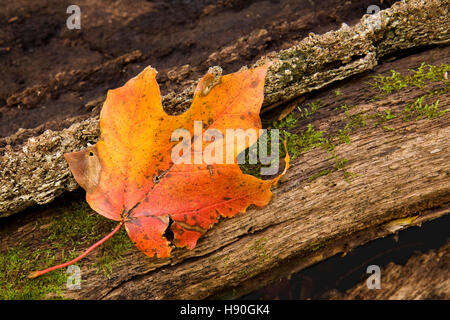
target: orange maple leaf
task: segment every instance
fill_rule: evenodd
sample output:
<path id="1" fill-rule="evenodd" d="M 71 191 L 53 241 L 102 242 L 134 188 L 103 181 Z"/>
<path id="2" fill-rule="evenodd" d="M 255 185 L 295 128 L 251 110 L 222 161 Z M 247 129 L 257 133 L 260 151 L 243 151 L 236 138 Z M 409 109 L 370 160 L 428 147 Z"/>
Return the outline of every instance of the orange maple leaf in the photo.
<path id="1" fill-rule="evenodd" d="M 261 121 L 259 115 L 264 96 L 264 82 L 268 65 L 223 76 L 218 80 L 211 74 L 206 74 L 197 85 L 191 107 L 185 113 L 175 116 L 167 115 L 162 106 L 159 87 L 156 81 L 156 71 L 149 66 L 136 77 L 130 80 L 122 87 L 109 91 L 100 115 L 100 138 L 95 146 L 65 155 L 75 179 L 86 191 L 86 200 L 95 211 L 109 219 L 119 221 L 119 225 L 107 236 L 92 246 L 78 258 L 58 266 L 32 273 L 29 277 L 35 277 L 55 269 L 67 266 L 81 259 L 97 246 L 105 241 L 124 225 L 133 243 L 148 256 L 170 257 L 171 246 L 164 234 L 169 225 L 174 237 L 173 242 L 178 247 L 194 248 L 200 236 L 213 226 L 221 216 L 230 217 L 244 211 L 251 204 L 261 207 L 267 205 L 272 195 L 271 188 L 279 179 L 281 175 L 271 180 L 264 180 L 242 173 L 236 160 L 239 153 L 256 141 L 261 133 Z M 232 144 L 232 163 L 218 163 L 208 164 L 204 158 L 196 162 L 197 152 L 203 153 L 214 141 L 205 141 L 196 133 L 195 122 L 204 124 L 202 130 L 216 130 L 223 132 L 230 128 L 255 129 L 256 135 L 250 137 L 244 145 L 223 139 L 224 148 Z M 189 154 L 186 163 L 175 163 L 171 152 L 178 142 L 172 139 L 173 132 L 181 127 L 193 137 L 194 150 Z M 288 155 L 286 159 L 285 173 L 288 166 Z"/>

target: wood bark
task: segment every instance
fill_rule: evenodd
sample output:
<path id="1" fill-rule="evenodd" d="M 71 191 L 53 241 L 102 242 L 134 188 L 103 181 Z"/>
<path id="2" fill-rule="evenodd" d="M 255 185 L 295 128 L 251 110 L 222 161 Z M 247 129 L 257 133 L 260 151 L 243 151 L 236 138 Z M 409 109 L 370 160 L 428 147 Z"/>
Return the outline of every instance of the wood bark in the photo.
<path id="1" fill-rule="evenodd" d="M 87 275 L 87 288 L 74 297 L 104 298 L 108 299 L 125 298 L 180 299 L 191 298 L 235 298 L 277 278 L 282 274 L 299 270 L 333 255 L 346 252 L 355 246 L 391 233 L 396 220 L 408 216 L 419 216 L 411 225 L 416 225 L 450 212 L 450 116 L 448 112 L 439 119 L 406 123 L 399 119 L 390 124 L 396 131 L 388 131 L 369 125 L 353 135 L 351 144 L 338 145 L 336 153 L 348 159 L 348 171 L 358 174 L 348 184 L 340 171 L 309 181 L 312 175 L 322 170 L 332 168 L 333 161 L 325 151 L 317 149 L 305 154 L 293 163 L 285 178 L 274 191 L 274 198 L 268 206 L 262 209 L 250 211 L 236 219 L 224 220 L 218 226 L 207 233 L 193 252 L 179 251 L 167 262 L 155 261 L 156 264 L 138 263 L 144 259 L 131 256 L 117 270 L 109 288 L 105 288 L 104 284 L 93 281 L 92 272 Z M 381 104 L 397 110 L 418 93 L 412 92 L 395 94 L 375 104 L 369 103 L 360 107 L 366 110 L 377 110 Z M 343 114 L 334 114 L 330 108 L 318 126 L 324 128 L 337 122 Z M 448 93 L 440 99 L 445 106 L 450 106 Z M 140 270 L 130 274 L 129 270 Z"/>
<path id="2" fill-rule="evenodd" d="M 423 223 L 450 213 L 450 111 L 439 117 L 431 120 L 425 118 L 404 122 L 400 116 L 389 121 L 389 130 L 376 126 L 374 118 L 350 135 L 351 143 L 337 145 L 335 154 L 348 160 L 344 168 L 336 170 L 334 159 L 322 148 L 312 149 L 293 161 L 286 175 L 273 190 L 274 195 L 269 205 L 261 209 L 252 209 L 232 219 L 223 219 L 203 236 L 194 250 L 175 249 L 170 259 L 150 259 L 135 249 L 126 253 L 123 260 L 114 265 L 111 276 L 107 277 L 92 266 L 96 261 L 90 261 L 82 267 L 83 286 L 80 291 L 64 291 L 64 297 L 79 299 L 182 299 L 237 298 L 280 277 L 300 270 L 329 257 L 346 252 L 373 239 L 385 236 L 402 228 Z M 429 49 L 397 60 L 387 61 L 381 59 L 407 48 L 426 45 L 448 43 L 448 28 L 443 29 L 441 16 L 433 18 L 447 10 L 446 1 L 408 1 L 397 5 L 386 14 L 391 17 L 380 37 L 373 38 L 362 56 L 338 66 L 327 64 L 331 60 L 322 60 L 321 67 L 311 74 L 291 79 L 283 66 L 294 63 L 292 59 L 308 48 L 316 48 L 319 42 L 337 45 L 330 40 L 338 34 L 358 33 L 362 24 L 305 41 L 303 49 L 289 57 L 289 50 L 282 53 L 266 88 L 267 105 L 288 101 L 307 92 L 322 89 L 310 95 L 305 103 L 320 99 L 323 106 L 310 119 L 300 121 L 297 131 L 303 130 L 308 122 L 318 129 L 334 133 L 343 126 L 346 116 L 340 105 L 355 105 L 351 113 L 392 111 L 399 114 L 407 103 L 438 87 L 432 84 L 424 88 L 412 87 L 372 100 L 375 93 L 368 84 L 373 74 L 354 76 L 375 67 L 375 72 L 387 74 L 391 68 L 403 73 L 425 62 L 435 65 L 450 62 L 450 47 Z M 22 144 L 5 148 L 2 160 L 0 215 L 10 215 L 36 203 L 49 202 L 62 193 L 78 188 L 62 159 L 63 152 L 77 150 L 95 142 L 98 135 L 98 119 L 87 119 L 59 132 L 49 131 Z M 43 244 L 32 236 L 36 224 L 32 221 L 4 237 L 2 246 L 11 247 L 24 237 L 29 237 L 30 246 L 38 248 Z M 185 105 L 190 100 L 188 92 L 177 97 L 164 97 L 166 106 Z M 439 95 L 440 107 L 449 108 L 450 95 L 447 91 Z M 409 24 L 408 9 L 422 15 L 417 24 Z M 409 35 L 396 45 L 395 31 Z M 327 49 L 316 56 L 325 57 L 333 52 Z M 324 170 L 330 170 L 329 174 L 311 179 Z M 347 78 L 331 88 L 323 86 Z M 350 183 L 346 180 L 345 172 L 351 172 Z M 406 223 L 401 218 L 417 217 Z M 407 21 L 403 24 L 397 19 L 399 15 Z M 338 96 L 334 93 L 338 89 L 343 93 Z M 440 292 L 449 292 L 446 285 Z M 345 42 L 358 45 L 357 40 Z"/>
<path id="3" fill-rule="evenodd" d="M 275 194 L 269 205 L 261 209 L 252 209 L 232 219 L 223 219 L 203 236 L 194 250 L 175 249 L 171 258 L 165 259 L 148 258 L 136 249 L 127 252 L 122 260 L 115 265 L 109 278 L 94 267 L 95 261 L 91 260 L 82 267 L 83 287 L 78 291 L 64 291 L 65 297 L 79 299 L 182 299 L 237 298 L 281 277 L 300 270 L 334 255 L 348 252 L 354 247 L 409 226 L 418 226 L 427 221 L 450 213 L 450 111 L 432 120 L 425 118 L 406 122 L 400 117 L 390 120 L 387 125 L 394 130 L 386 130 L 375 124 L 373 119 L 350 135 L 351 143 L 342 143 L 336 146 L 336 155 L 347 160 L 346 167 L 335 171 L 335 164 L 329 153 L 321 148 L 312 149 L 293 161 L 286 175 L 273 190 Z M 349 112 L 382 112 L 390 108 L 395 115 L 403 110 L 404 106 L 429 90 L 437 89 L 436 83 L 420 89 L 413 87 L 383 96 L 371 102 L 370 74 L 341 84 L 335 88 L 343 93 L 338 97 L 333 90 L 324 90 L 310 98 L 322 100 L 322 107 L 312 117 L 299 124 L 299 131 L 309 121 L 319 130 L 335 131 L 342 126 L 346 116 L 340 105 L 357 105 Z M 426 51 L 381 65 L 378 70 L 385 73 L 392 69 L 403 72 L 416 67 L 423 61 L 433 64 L 450 63 L 450 49 L 446 47 Z M 41 240 L 32 238 L 35 222 L 31 222 L 8 235 L 3 244 L 7 247 L 16 243 L 26 235 L 33 248 L 42 246 Z M 450 94 L 448 90 L 438 97 L 444 109 L 450 105 Z M 329 174 L 312 179 L 315 174 L 328 169 L 332 170 Z M 349 182 L 345 180 L 344 171 L 354 173 Z M 404 217 L 416 217 L 405 222 Z"/>
<path id="4" fill-rule="evenodd" d="M 408 216 L 420 216 L 410 225 L 415 225 L 450 212 L 450 113 L 432 121 L 423 119 L 416 122 L 404 122 L 399 118 L 389 125 L 396 131 L 388 131 L 369 125 L 351 136 L 351 143 L 337 146 L 336 153 L 349 160 L 347 170 L 356 174 L 350 184 L 344 179 L 342 170 L 310 181 L 312 174 L 333 167 L 333 161 L 324 150 L 316 149 L 311 151 L 294 161 L 286 176 L 274 190 L 274 198 L 266 208 L 250 210 L 246 213 L 233 219 L 225 219 L 203 237 L 194 251 L 175 250 L 173 258 L 165 260 L 151 260 L 144 257 L 138 252 L 126 257 L 123 263 L 114 270 L 112 278 L 105 284 L 104 279 L 87 270 L 83 273 L 88 281 L 82 291 L 69 295 L 74 298 L 139 299 L 235 298 L 277 278 L 284 272 L 292 272 L 371 240 L 391 233 L 395 220 Z M 396 93 L 376 103 L 369 103 L 361 107 L 366 110 L 376 110 L 381 105 L 397 110 L 419 92 Z M 339 121 L 343 114 L 333 112 L 333 104 L 324 111 L 326 117 L 319 121 L 323 129 Z M 448 93 L 440 98 L 443 105 L 450 106 Z"/>
<path id="5" fill-rule="evenodd" d="M 434 0 L 428 1 L 412 0 L 398 3 L 374 16 L 365 15 L 353 28 L 344 24 L 339 30 L 329 32 L 320 36 L 312 34 L 297 45 L 264 58 L 255 64 L 258 65 L 270 59 L 274 62 L 269 70 L 265 87 L 265 106 L 282 103 L 302 95 L 325 87 L 330 84 L 373 69 L 383 59 L 408 49 L 426 46 L 447 44 L 450 40 L 448 24 L 442 17 L 448 16 L 449 0 Z M 71 175 L 63 156 L 64 153 L 79 150 L 95 143 L 98 137 L 98 118 L 81 120 L 77 117 L 69 128 L 59 131 L 46 130 L 42 135 L 33 137 L 33 129 L 23 130 L 0 141 L 0 166 L 0 218 L 19 212 L 32 205 L 48 203 L 67 191 L 73 191 L 78 187 Z M 192 94 L 192 87 L 178 95 L 171 94 L 163 97 L 164 106 L 168 112 L 174 113 L 182 111 L 190 105 Z M 118 58 L 118 62 L 139 59 L 139 51 Z M 99 97 L 94 104 L 100 104 L 103 97 Z M 220 67 L 213 70 L 220 74 Z M 32 136 L 23 143 L 24 138 Z"/>

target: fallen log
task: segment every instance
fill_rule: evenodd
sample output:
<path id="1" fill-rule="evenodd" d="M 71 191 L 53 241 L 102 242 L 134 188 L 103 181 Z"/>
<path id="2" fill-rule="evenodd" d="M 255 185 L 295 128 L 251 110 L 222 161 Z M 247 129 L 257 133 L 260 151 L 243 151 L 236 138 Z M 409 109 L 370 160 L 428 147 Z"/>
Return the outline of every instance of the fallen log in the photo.
<path id="1" fill-rule="evenodd" d="M 404 107 L 430 92 L 437 92 L 430 98 L 439 100 L 439 106 L 449 108 L 450 96 L 446 79 L 420 87 L 412 86 L 386 94 L 377 95 L 369 83 L 373 80 L 370 74 L 341 83 L 330 90 L 324 90 L 312 96 L 308 102 L 321 100 L 321 107 L 309 117 L 300 121 L 294 130 L 301 132 L 307 123 L 319 130 L 334 133 L 364 114 L 365 122 L 352 122 L 355 126 L 350 135 L 350 143 L 337 143 L 334 150 L 339 162 L 325 148 L 316 148 L 300 154 L 274 191 L 273 199 L 266 208 L 252 209 L 232 219 L 223 219 L 202 237 L 194 250 L 175 249 L 170 259 L 150 259 L 134 248 L 124 253 L 123 258 L 114 264 L 109 275 L 104 274 L 95 267 L 96 259 L 85 262 L 81 267 L 82 283 L 80 290 L 63 290 L 63 297 L 79 299 L 182 299 L 237 298 L 281 277 L 297 271 L 339 253 L 344 253 L 373 239 L 385 236 L 409 226 L 417 226 L 426 221 L 448 214 L 450 207 L 450 112 L 441 112 L 439 116 L 403 119 Z M 425 62 L 435 65 L 450 62 L 449 47 L 429 50 L 377 66 L 377 71 L 383 73 L 393 69 L 403 73 Z M 36 251 L 44 245 L 35 229 L 43 228 L 32 219 L 24 225 L 16 228 L 2 237 L 1 251 L 27 239 L 29 250 Z M 396 117 L 382 123 L 377 123 L 387 110 Z"/>
<path id="2" fill-rule="evenodd" d="M 340 29 L 319 36 L 312 34 L 292 48 L 267 56 L 275 62 L 269 70 L 265 88 L 265 106 L 285 102 L 336 82 L 372 69 L 385 58 L 412 48 L 447 44 L 450 40 L 447 23 L 442 23 L 442 17 L 448 15 L 448 1 L 444 0 L 423 1 L 413 0 L 398 3 L 374 16 L 366 15 L 353 27 L 343 25 Z M 98 117 L 76 122 L 68 128 L 60 131 L 48 130 L 41 135 L 27 139 L 24 143 L 15 143 L 30 135 L 28 130 L 23 130 L 13 135 L 0 140 L 0 182 L 0 217 L 5 217 L 23 210 L 31 205 L 48 203 L 67 191 L 73 191 L 78 187 L 71 175 L 63 157 L 64 153 L 79 150 L 95 143 L 98 137 Z M 193 89 L 189 89 L 178 95 L 170 94 L 163 98 L 165 109 L 171 113 L 180 112 L 189 106 Z M 261 59 L 256 65 L 263 63 L 267 59 Z M 214 68 L 216 72 L 220 73 L 220 68 Z"/>
<path id="3" fill-rule="evenodd" d="M 388 130 L 369 122 L 351 135 L 351 143 L 336 146 L 336 154 L 348 160 L 345 169 L 334 171 L 334 161 L 323 149 L 313 149 L 294 160 L 286 176 L 274 190 L 274 198 L 266 208 L 252 210 L 234 219 L 224 220 L 206 234 L 194 251 L 177 250 L 172 258 L 165 261 L 153 261 L 134 254 L 126 257 L 126 261 L 115 268 L 113 275 L 106 285 L 93 271 L 86 270 L 86 287 L 79 292 L 67 295 L 74 298 L 135 299 L 236 298 L 284 275 L 297 271 L 333 255 L 347 252 L 354 247 L 412 225 L 419 225 L 425 221 L 450 213 L 450 126 L 450 115 L 447 111 L 440 118 L 405 122 L 400 117 L 390 120 Z M 397 115 L 407 102 L 420 96 L 420 90 L 413 89 L 386 96 L 375 102 L 359 102 L 356 112 L 380 112 L 388 108 Z M 321 101 L 324 105 L 313 124 L 321 130 L 332 130 L 346 115 L 337 111 L 333 92 L 327 92 Z M 369 91 L 366 85 L 362 85 L 369 78 L 363 78 L 341 88 L 348 106 Z M 450 96 L 448 92 L 438 97 L 444 107 L 450 106 Z M 345 172 L 352 172 L 350 184 L 345 178 Z M 425 54 L 421 58 L 426 59 L 432 56 Z M 327 168 L 329 173 L 320 175 Z"/>

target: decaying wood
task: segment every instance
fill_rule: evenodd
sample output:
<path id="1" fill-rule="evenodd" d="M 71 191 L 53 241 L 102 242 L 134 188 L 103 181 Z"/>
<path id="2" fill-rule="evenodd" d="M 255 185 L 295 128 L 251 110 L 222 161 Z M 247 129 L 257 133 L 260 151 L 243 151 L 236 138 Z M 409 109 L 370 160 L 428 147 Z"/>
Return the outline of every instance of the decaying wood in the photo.
<path id="1" fill-rule="evenodd" d="M 374 125 L 374 118 L 350 135 L 351 143 L 336 145 L 336 155 L 348 160 L 346 167 L 311 180 L 316 173 L 326 169 L 334 169 L 335 162 L 323 148 L 312 149 L 293 161 L 286 175 L 273 190 L 274 196 L 269 205 L 261 209 L 252 209 L 232 219 L 223 219 L 203 236 L 194 250 L 175 249 L 170 259 L 150 259 L 136 249 L 126 252 L 123 259 L 115 264 L 109 279 L 95 268 L 92 261 L 83 265 L 81 271 L 83 281 L 81 291 L 64 291 L 65 297 L 80 299 L 179 299 L 236 298 L 291 272 L 295 272 L 336 254 L 348 252 L 354 247 L 412 225 L 418 226 L 427 221 L 450 213 L 450 111 L 431 121 L 425 118 L 406 122 L 400 116 L 389 121 L 390 131 Z M 344 111 L 338 107 L 342 104 L 358 105 L 349 112 L 382 112 L 390 108 L 394 114 L 399 114 L 407 103 L 414 100 L 428 90 L 438 89 L 435 83 L 421 89 L 413 87 L 383 96 L 371 102 L 369 77 L 365 76 L 340 85 L 341 94 L 338 98 L 333 91 L 324 91 L 313 98 L 322 100 L 322 107 L 309 120 L 318 130 L 335 131 L 341 127 L 345 116 Z M 392 69 L 403 72 L 425 61 L 431 64 L 448 63 L 450 48 L 446 47 L 427 51 L 384 64 L 381 71 Z M 40 248 L 43 242 L 32 237 L 33 223 L 7 235 L 4 245 L 12 245 L 27 235 L 30 247 Z M 441 107 L 448 108 L 450 104 L 450 92 L 438 96 Z M 344 170 L 354 173 L 349 184 L 345 179 Z M 404 217 L 417 217 L 408 221 Z"/>
<path id="2" fill-rule="evenodd" d="M 297 268 L 303 268 L 332 255 L 349 250 L 355 245 L 388 234 L 391 221 L 409 215 L 419 215 L 420 219 L 413 223 L 420 223 L 437 215 L 435 210 L 425 210 L 441 206 L 439 214 L 450 213 L 450 115 L 448 114 L 433 122 L 426 120 L 404 124 L 401 120 L 391 126 L 397 130 L 390 132 L 379 132 L 383 129 L 364 129 L 353 136 L 351 145 L 340 145 L 336 151 L 349 160 L 348 170 L 359 175 L 349 184 L 343 179 L 342 172 L 336 172 L 310 182 L 308 178 L 315 172 L 333 166 L 326 153 L 321 150 L 315 150 L 294 162 L 285 179 L 275 191 L 274 199 L 269 206 L 260 210 L 252 210 L 238 218 L 224 221 L 216 228 L 207 233 L 194 252 L 178 251 L 173 258 L 166 262 L 172 266 L 162 267 L 159 261 L 156 265 L 132 262 L 135 256 L 126 259 L 127 263 L 119 267 L 110 287 L 106 287 L 102 281 L 96 282 L 91 271 L 86 273 L 87 287 L 76 297 L 103 298 L 204 298 L 213 296 L 223 298 L 237 296 L 273 279 L 270 272 L 298 257 Z M 317 251 L 312 250 L 319 244 L 325 246 Z M 405 97 L 397 96 L 399 105 Z M 449 106 L 449 94 L 444 100 Z M 129 270 L 140 270 L 130 274 Z M 391 100 L 391 106 L 396 104 Z"/>
<path id="3" fill-rule="evenodd" d="M 343 26 L 338 30 L 318 36 L 312 34 L 295 46 L 266 57 L 274 61 L 269 71 L 265 88 L 265 106 L 287 101 L 335 82 L 374 68 L 382 59 L 407 49 L 426 46 L 448 44 L 450 40 L 448 24 L 442 17 L 448 16 L 449 0 L 432 0 L 428 1 L 413 0 L 395 3 L 392 8 L 382 11 L 375 16 L 366 15 L 353 27 Z M 98 117 L 77 122 L 68 128 L 57 132 L 49 130 L 39 136 L 30 138 L 23 144 L 13 145 L 17 135 L 27 136 L 25 130 L 0 141 L 7 146 L 0 149 L 0 217 L 4 217 L 20 211 L 32 205 L 48 203 L 64 192 L 76 189 L 77 185 L 71 175 L 63 157 L 64 153 L 79 150 L 95 143 L 98 136 Z M 192 95 L 192 88 L 178 95 L 171 94 L 163 97 L 164 107 L 170 112 L 178 112 L 189 106 Z M 267 59 L 261 59 L 256 65 L 264 63 Z"/>
<path id="4" fill-rule="evenodd" d="M 70 298 L 123 298 L 132 299 L 201 298 L 215 297 L 226 298 L 237 297 L 273 279 L 272 269 L 276 270 L 295 258 L 300 269 L 340 252 L 344 252 L 371 239 L 389 234 L 393 220 L 407 216 L 420 215 L 413 223 L 417 224 L 450 211 L 450 113 L 434 121 L 422 120 L 412 123 L 405 123 L 400 120 L 390 124 L 396 131 L 387 131 L 369 126 L 352 136 L 352 143 L 337 146 L 337 153 L 348 159 L 348 170 L 358 175 L 348 184 L 340 171 L 309 181 L 309 177 L 321 170 L 332 167 L 333 163 L 325 151 L 317 149 L 307 153 L 293 163 L 285 178 L 274 191 L 274 198 L 268 206 L 259 210 L 250 210 L 245 214 L 233 219 L 224 220 L 203 237 L 194 251 L 175 250 L 173 258 L 165 260 L 149 260 L 137 252 L 129 255 L 114 269 L 112 278 L 107 281 L 94 270 L 83 270 L 83 278 L 87 280 L 81 292 L 67 293 Z M 381 103 L 398 110 L 410 96 L 395 95 Z M 341 115 L 327 117 L 327 122 L 337 121 Z M 448 93 L 441 101 L 448 106 L 450 97 Z M 366 109 L 376 109 L 375 105 L 368 104 Z M 314 251 L 319 244 L 324 247 Z M 443 207 L 437 211 L 432 208 Z"/>
<path id="5" fill-rule="evenodd" d="M 328 298 L 335 299 L 369 299 L 414 300 L 418 299 L 423 300 L 437 299 L 446 300 L 450 299 L 450 242 L 449 242 L 437 250 L 433 250 L 427 253 L 418 253 L 409 259 L 407 263 L 403 266 L 391 263 L 382 269 L 382 281 L 380 289 L 373 290 L 369 290 L 365 281 L 360 283 L 356 286 L 348 291 L 344 294 L 340 294 L 335 292 L 330 294 Z"/>

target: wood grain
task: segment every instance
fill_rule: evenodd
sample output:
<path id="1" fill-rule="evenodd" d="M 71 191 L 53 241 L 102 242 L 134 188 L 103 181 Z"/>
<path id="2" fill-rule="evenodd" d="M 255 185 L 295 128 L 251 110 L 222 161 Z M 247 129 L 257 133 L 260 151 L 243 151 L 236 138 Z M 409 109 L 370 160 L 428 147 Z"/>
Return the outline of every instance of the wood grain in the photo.
<path id="1" fill-rule="evenodd" d="M 176 249 L 170 259 L 149 259 L 136 251 L 128 253 L 123 261 L 114 268 L 111 278 L 107 279 L 92 269 L 84 268 L 81 273 L 86 281 L 81 291 L 67 292 L 68 298 L 99 299 L 177 299 L 236 298 L 286 274 L 297 271 L 333 255 L 346 252 L 370 240 L 388 235 L 392 232 L 389 223 L 403 217 L 418 216 L 411 225 L 417 225 L 450 212 L 450 112 L 432 120 L 423 119 L 406 122 L 399 117 L 389 121 L 389 126 L 396 130 L 385 130 L 371 122 L 351 134 L 351 143 L 337 145 L 336 154 L 348 160 L 346 170 L 356 174 L 348 184 L 341 169 L 311 181 L 310 177 L 321 170 L 333 168 L 334 161 L 324 149 L 315 149 L 303 154 L 293 162 L 289 171 L 274 190 L 274 196 L 267 208 L 253 209 L 232 219 L 224 219 L 202 237 L 194 250 Z M 367 84 L 368 76 L 340 85 L 345 97 L 337 99 L 333 92 L 327 90 L 321 94 L 323 106 L 310 121 L 321 130 L 335 130 L 344 119 L 344 112 L 336 109 L 336 102 L 359 103 L 351 112 L 381 112 L 388 108 L 394 113 L 401 111 L 407 102 L 417 98 L 430 88 L 412 88 L 388 95 L 375 102 L 368 102 L 370 90 Z M 385 68 L 394 67 L 399 70 L 415 67 L 418 61 L 440 59 L 444 62 L 448 59 L 448 49 L 436 49 L 393 62 Z M 440 104 L 443 108 L 450 106 L 450 96 L 448 92 L 439 96 Z"/>

